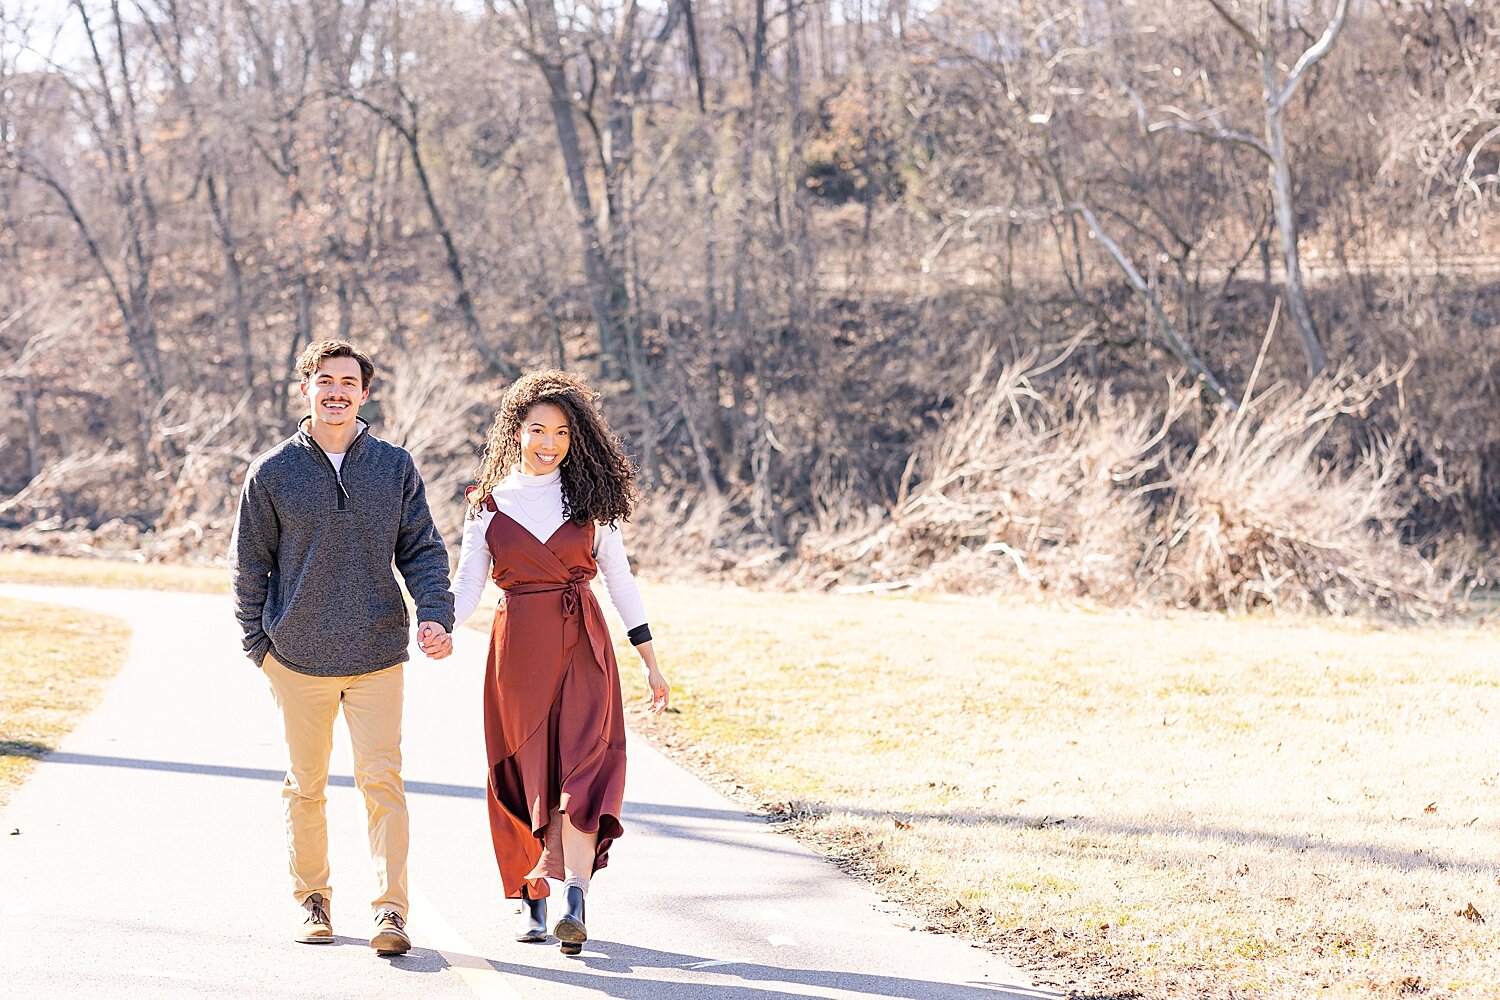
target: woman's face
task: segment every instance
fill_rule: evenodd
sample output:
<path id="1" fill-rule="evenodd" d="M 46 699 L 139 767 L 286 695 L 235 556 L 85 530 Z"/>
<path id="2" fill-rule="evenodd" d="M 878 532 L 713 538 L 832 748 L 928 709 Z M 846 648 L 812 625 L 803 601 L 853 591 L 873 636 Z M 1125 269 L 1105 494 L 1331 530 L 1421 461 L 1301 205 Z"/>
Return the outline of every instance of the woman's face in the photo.
<path id="1" fill-rule="evenodd" d="M 521 470 L 524 474 L 536 476 L 548 474 L 559 467 L 568 452 L 570 431 L 565 412 L 559 407 L 550 403 L 539 403 L 530 408 L 523 419 L 518 436 L 521 456 Z"/>

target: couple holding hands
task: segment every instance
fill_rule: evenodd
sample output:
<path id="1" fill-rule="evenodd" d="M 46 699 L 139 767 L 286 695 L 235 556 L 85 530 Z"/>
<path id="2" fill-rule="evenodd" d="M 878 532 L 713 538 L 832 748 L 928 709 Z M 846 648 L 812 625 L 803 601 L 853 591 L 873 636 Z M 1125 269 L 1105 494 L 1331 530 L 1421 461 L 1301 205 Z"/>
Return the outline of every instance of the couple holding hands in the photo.
<path id="1" fill-rule="evenodd" d="M 373 436 L 358 415 L 376 373 L 370 359 L 347 342 L 325 341 L 308 346 L 295 365 L 307 411 L 293 435 L 254 461 L 244 481 L 229 557 L 236 611 L 247 653 L 265 672 L 282 720 L 289 759 L 283 794 L 299 942 L 333 941 L 325 798 L 335 718 L 342 707 L 351 737 L 356 784 L 364 798 L 377 885 L 371 946 L 383 956 L 406 952 L 408 817 L 400 771 L 403 667 L 407 658 L 408 614 L 391 566 L 395 565 L 417 607 L 419 648 L 434 660 L 452 653 L 452 629 L 477 610 L 487 577 L 504 591 L 491 631 L 483 698 L 490 833 L 506 897 L 524 900 L 518 941 L 546 941 L 549 879 L 563 882 L 564 911 L 552 927 L 564 953 L 578 954 L 586 938 L 585 902 L 590 876 L 607 863 L 610 845 L 619 834 L 625 774 L 625 733 L 618 670 L 602 610 L 588 584 L 600 575 L 645 667 L 653 712 L 666 710 L 670 690 L 655 661 L 649 628 L 618 528 L 637 502 L 633 470 L 581 377 L 556 370 L 528 373 L 506 391 L 487 438 L 476 486 L 469 488 L 460 560 L 450 588 L 447 553 L 430 513 L 421 479 L 407 451 Z"/>

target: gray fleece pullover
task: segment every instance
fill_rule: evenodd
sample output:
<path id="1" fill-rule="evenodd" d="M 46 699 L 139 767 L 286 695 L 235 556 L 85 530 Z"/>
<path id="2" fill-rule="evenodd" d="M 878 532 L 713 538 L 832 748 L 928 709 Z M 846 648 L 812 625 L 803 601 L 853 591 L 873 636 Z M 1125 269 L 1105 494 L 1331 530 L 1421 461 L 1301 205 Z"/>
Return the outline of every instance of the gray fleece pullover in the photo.
<path id="1" fill-rule="evenodd" d="M 295 434 L 254 461 L 244 481 L 229 557 L 236 611 L 248 656 L 259 665 L 268 651 L 291 670 L 317 676 L 351 676 L 387 668 L 407 660 L 409 618 L 392 569 L 393 559 L 416 603 L 419 621 L 434 621 L 451 631 L 454 615 L 446 552 L 427 505 L 423 483 L 408 451 L 372 436 L 363 421 L 338 470 L 305 429 L 306 418 Z"/>

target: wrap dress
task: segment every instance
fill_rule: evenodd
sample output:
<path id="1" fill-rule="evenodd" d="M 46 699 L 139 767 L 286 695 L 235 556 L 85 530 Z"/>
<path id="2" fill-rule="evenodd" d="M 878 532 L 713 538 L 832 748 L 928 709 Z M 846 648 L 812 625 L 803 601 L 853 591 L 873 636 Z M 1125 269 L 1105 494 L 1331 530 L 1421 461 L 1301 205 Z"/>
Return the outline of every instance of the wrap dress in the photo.
<path id="1" fill-rule="evenodd" d="M 484 731 L 489 768 L 487 800 L 492 839 L 506 897 L 520 897 L 524 887 L 534 900 L 550 893 L 546 878 L 564 878 L 560 813 L 565 813 L 579 831 L 598 833 L 592 872 L 606 866 L 611 843 L 623 832 L 620 820 L 626 769 L 625 732 L 619 674 L 602 609 L 589 584 L 598 570 L 593 554 L 594 525 L 565 520 L 544 543 L 488 499 L 484 506 L 495 514 L 485 531 L 494 581 L 506 594 L 494 614 L 483 692 Z"/>

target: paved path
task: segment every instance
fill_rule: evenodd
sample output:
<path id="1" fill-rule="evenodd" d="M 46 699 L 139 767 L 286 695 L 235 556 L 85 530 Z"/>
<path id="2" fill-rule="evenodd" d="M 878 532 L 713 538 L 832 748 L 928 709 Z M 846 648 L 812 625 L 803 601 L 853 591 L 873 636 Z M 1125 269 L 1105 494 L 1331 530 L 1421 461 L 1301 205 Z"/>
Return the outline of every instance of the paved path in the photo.
<path id="1" fill-rule="evenodd" d="M 241 657 L 227 597 L 0 586 L 0 595 L 94 609 L 123 617 L 135 628 L 129 661 L 101 703 L 0 812 L 0 996 L 16 997 L 551 998 L 595 997 L 732 1000 L 802 997 L 967 1000 L 1055 996 L 988 954 L 945 937 L 912 931 L 867 889 L 632 738 L 624 835 L 590 893 L 590 941 L 581 957 L 564 958 L 555 946 L 512 942 L 515 906 L 501 898 L 478 785 L 484 755 L 478 703 L 484 644 L 479 633 L 461 631 L 455 656 L 436 664 L 419 656 L 408 668 L 404 768 L 412 817 L 412 952 L 396 959 L 378 959 L 367 946 L 373 885 L 343 724 L 339 724 L 329 808 L 336 946 L 309 947 L 290 941 L 293 908 L 285 866 L 279 789 L 284 763 L 272 701 L 260 673 Z"/>

